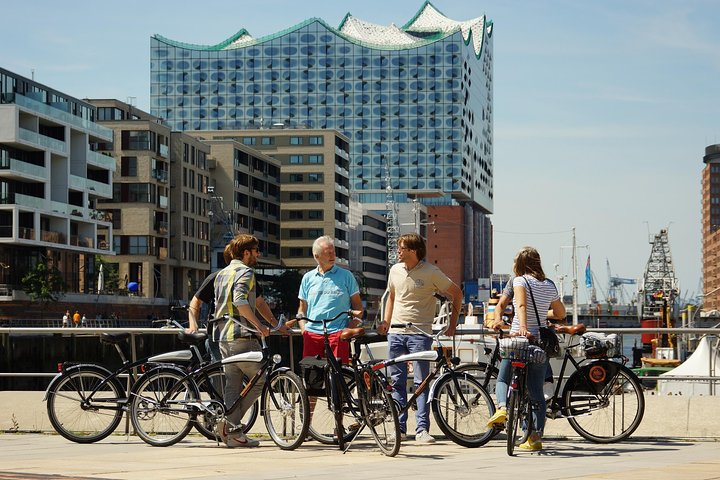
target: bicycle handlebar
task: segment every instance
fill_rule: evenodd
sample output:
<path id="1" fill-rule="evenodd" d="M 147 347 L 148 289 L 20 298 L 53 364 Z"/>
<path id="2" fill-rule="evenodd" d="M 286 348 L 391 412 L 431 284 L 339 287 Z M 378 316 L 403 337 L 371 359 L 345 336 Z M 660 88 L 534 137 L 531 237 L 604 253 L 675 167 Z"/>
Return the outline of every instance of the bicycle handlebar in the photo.
<path id="1" fill-rule="evenodd" d="M 446 331 L 449 325 L 446 325 L 441 329 L 434 335 L 428 333 L 424 331 L 419 327 L 415 324 L 411 322 L 407 322 L 405 323 L 391 323 L 391 328 L 409 328 L 414 330 L 421 334 L 426 336 L 434 340 L 439 344 L 439 337 L 443 335 Z"/>
<path id="2" fill-rule="evenodd" d="M 343 311 L 339 313 L 334 317 L 329 319 L 311 319 L 304 315 L 300 315 L 296 316 L 296 320 L 304 320 L 313 323 L 324 324 L 324 325 L 337 319 L 344 315 L 346 315 L 351 318 L 353 318 L 352 309 L 347 311 Z"/>
<path id="3" fill-rule="evenodd" d="M 153 319 L 152 324 L 164 323 L 164 325 L 160 328 L 172 328 L 174 327 L 182 329 L 184 328 L 177 320 L 170 318 L 167 319 L 160 319 L 154 320 Z"/>

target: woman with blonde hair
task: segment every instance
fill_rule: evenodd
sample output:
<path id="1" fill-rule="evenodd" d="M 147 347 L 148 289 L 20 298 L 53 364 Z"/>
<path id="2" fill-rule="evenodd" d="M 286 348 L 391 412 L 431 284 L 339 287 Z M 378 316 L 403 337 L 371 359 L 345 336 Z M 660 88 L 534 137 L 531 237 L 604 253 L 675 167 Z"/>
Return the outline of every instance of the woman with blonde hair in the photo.
<path id="1" fill-rule="evenodd" d="M 515 313 L 509 335 L 540 339 L 540 326 L 547 326 L 547 313 L 550 308 L 556 318 L 565 318 L 565 309 L 554 283 L 546 277 L 542 268 L 540 256 L 534 247 L 523 247 L 515 256 L 513 269 L 516 276 L 513 280 L 513 304 Z M 543 391 L 543 385 L 547 368 L 547 361 L 541 364 L 533 363 L 528 364 L 528 389 L 531 399 L 534 430 L 530 434 L 527 441 L 519 446 L 523 450 L 541 450 L 546 407 Z M 506 405 L 508 388 L 512 367 L 510 359 L 503 359 L 500 365 L 496 387 L 498 409 L 488 423 L 489 427 L 504 423 L 507 415 Z"/>

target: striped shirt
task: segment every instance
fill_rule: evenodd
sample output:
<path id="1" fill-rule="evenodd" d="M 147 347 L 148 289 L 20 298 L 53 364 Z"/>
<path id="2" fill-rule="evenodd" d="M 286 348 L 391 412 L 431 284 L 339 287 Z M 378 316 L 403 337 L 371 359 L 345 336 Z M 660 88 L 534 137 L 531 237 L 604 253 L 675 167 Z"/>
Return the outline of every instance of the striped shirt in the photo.
<path id="1" fill-rule="evenodd" d="M 547 279 L 541 282 L 529 275 L 525 275 L 514 278 L 512 283 L 513 291 L 518 287 L 524 287 L 526 296 L 527 329 L 534 337 L 539 337 L 539 329 L 540 325 L 547 326 L 547 313 L 552 302 L 560 299 L 555 285 L 551 280 Z M 517 295 L 513 295 L 513 304 L 515 311 L 510 333 L 518 333 L 520 326 L 520 321 L 518 315 Z M 533 298 L 540 318 L 538 319 L 536 315 L 536 310 L 533 304 Z"/>
<path id="2" fill-rule="evenodd" d="M 239 320 L 242 325 L 250 325 L 248 321 L 238 313 L 237 305 L 245 304 L 250 305 L 251 309 L 255 311 L 256 286 L 254 270 L 235 258 L 228 266 L 218 272 L 214 282 L 215 298 L 215 318 L 220 318 L 226 313 Z M 219 341 L 231 341 L 237 338 L 251 336 L 251 332 L 235 323 L 226 327 L 226 321 L 217 321 L 215 332 L 220 332 Z"/>

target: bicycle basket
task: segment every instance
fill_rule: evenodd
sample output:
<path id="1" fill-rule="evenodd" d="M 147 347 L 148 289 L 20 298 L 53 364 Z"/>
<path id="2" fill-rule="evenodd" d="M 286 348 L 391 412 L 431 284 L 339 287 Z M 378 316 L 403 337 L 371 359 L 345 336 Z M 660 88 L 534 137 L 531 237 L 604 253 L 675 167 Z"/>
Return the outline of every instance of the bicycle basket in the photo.
<path id="1" fill-rule="evenodd" d="M 527 361 L 531 363 L 541 363 L 539 364 L 545 363 L 547 359 L 547 355 L 544 349 L 538 346 L 534 345 L 530 345 L 527 351 Z"/>
<path id="2" fill-rule="evenodd" d="M 606 335 L 601 333 L 591 332 L 583 335 L 583 350 L 584 348 L 586 358 L 598 358 L 606 356 L 611 357 L 618 356 L 620 351 L 619 344 L 619 339 L 617 334 Z"/>
<path id="3" fill-rule="evenodd" d="M 530 345 L 528 339 L 525 337 L 516 336 L 514 337 L 506 337 L 499 340 L 500 350 L 500 357 L 504 359 L 518 360 L 527 361 L 527 352 Z"/>

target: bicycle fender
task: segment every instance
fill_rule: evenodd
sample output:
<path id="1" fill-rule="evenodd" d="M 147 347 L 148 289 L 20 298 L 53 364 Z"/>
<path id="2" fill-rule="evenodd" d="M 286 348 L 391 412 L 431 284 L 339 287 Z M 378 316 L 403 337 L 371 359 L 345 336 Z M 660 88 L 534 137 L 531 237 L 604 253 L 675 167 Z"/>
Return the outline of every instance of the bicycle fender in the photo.
<path id="1" fill-rule="evenodd" d="M 143 376 L 156 373 L 162 371 L 172 371 L 184 377 L 188 374 L 181 368 L 172 364 L 160 364 L 146 371 Z M 136 389 L 139 382 L 135 382 L 132 386 L 130 390 L 131 394 L 132 393 L 136 392 Z"/>
<path id="2" fill-rule="evenodd" d="M 79 370 L 84 370 L 93 371 L 107 377 L 111 376 L 114 373 L 102 366 L 94 364 L 76 364 L 64 369 L 63 367 L 63 371 L 55 375 L 46 389 L 44 394 L 43 401 L 47 401 L 49 393 L 60 380 L 69 373 Z M 124 388 L 119 389 L 124 392 Z"/>
<path id="3" fill-rule="evenodd" d="M 439 382 L 453 374 L 449 372 L 445 372 L 433 381 L 430 387 L 430 390 L 428 394 L 428 398 L 427 402 L 430 403 L 435 395 L 436 386 L 441 383 Z M 479 384 L 473 376 L 466 373 L 454 373 L 459 378 L 463 378 L 474 381 Z"/>

